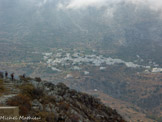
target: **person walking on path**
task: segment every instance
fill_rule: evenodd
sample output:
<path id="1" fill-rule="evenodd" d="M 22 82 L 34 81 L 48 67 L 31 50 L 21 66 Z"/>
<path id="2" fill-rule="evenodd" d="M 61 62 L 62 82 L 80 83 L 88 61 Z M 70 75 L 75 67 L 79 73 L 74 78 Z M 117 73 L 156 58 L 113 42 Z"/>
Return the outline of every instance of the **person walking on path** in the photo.
<path id="1" fill-rule="evenodd" d="M 8 72 L 6 70 L 5 75 L 6 80 L 8 77 Z"/>
<path id="2" fill-rule="evenodd" d="M 11 75 L 11 79 L 13 82 L 14 78 L 14 73 L 12 73 Z"/>
<path id="3" fill-rule="evenodd" d="M 22 76 L 25 80 L 26 76 L 24 73 Z"/>

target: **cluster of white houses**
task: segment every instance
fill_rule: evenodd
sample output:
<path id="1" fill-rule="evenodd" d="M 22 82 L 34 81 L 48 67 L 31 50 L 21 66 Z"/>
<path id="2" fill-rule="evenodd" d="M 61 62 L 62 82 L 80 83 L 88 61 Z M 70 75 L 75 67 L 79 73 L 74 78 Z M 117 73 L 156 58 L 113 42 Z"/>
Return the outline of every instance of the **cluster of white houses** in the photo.
<path id="1" fill-rule="evenodd" d="M 86 64 L 88 64 L 99 67 L 100 70 L 105 70 L 106 68 L 107 67 L 103 67 L 102 64 L 110 65 L 119 64 L 124 64 L 128 67 L 130 67 L 135 68 L 140 67 L 144 68 L 149 69 L 152 67 L 149 66 L 144 66 L 136 64 L 132 62 L 127 62 L 123 60 L 119 59 L 114 59 L 110 57 L 108 57 L 108 58 L 101 55 L 98 56 L 94 54 L 91 55 L 77 52 L 71 53 L 63 52 L 59 51 L 61 52 L 53 53 L 43 53 L 43 58 L 48 67 L 51 67 L 52 70 L 60 72 L 61 71 L 60 67 L 71 67 L 71 69 L 75 70 L 79 70 L 81 69 L 80 66 Z M 162 70 L 162 68 L 159 68 L 155 67 L 157 68 L 152 68 L 152 71 L 153 72 L 161 72 Z"/>

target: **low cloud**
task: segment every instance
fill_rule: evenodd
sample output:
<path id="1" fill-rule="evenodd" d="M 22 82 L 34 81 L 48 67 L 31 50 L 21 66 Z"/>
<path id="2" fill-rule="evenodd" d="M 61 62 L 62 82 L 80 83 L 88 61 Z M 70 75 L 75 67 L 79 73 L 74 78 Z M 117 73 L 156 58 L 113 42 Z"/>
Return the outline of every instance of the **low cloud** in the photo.
<path id="1" fill-rule="evenodd" d="M 162 10 L 162 0 L 147 0 L 151 8 L 155 10 Z"/>
<path id="2" fill-rule="evenodd" d="M 41 7 L 46 4 L 48 0 L 42 0 L 44 1 L 40 1 L 37 5 L 39 7 Z"/>
<path id="3" fill-rule="evenodd" d="M 99 8 L 103 6 L 107 5 L 107 3 L 111 0 L 70 0 L 66 3 L 59 3 L 58 6 L 59 9 L 85 9 L 89 7 L 94 7 Z"/>
<path id="4" fill-rule="evenodd" d="M 107 6 L 111 4 L 116 4 L 122 2 L 130 2 L 134 4 L 142 4 L 149 5 L 147 6 L 154 10 L 158 10 L 162 8 L 162 0 L 69 0 L 68 2 L 64 3 L 59 3 L 58 6 L 59 9 L 85 9 L 89 7 L 94 7 L 99 8 L 105 6 Z"/>
<path id="5" fill-rule="evenodd" d="M 70 1 L 70 3 L 65 7 L 68 9 L 77 9 L 81 8 L 94 7 L 100 7 L 104 5 L 107 1 L 108 0 L 74 0 Z"/>

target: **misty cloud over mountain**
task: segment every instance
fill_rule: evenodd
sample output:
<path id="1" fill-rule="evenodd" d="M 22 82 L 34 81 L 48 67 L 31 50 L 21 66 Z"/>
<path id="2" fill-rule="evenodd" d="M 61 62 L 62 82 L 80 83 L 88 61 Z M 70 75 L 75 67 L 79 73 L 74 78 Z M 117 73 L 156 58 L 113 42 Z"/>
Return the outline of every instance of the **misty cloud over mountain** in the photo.
<path id="1" fill-rule="evenodd" d="M 161 10 L 162 2 L 159 0 L 92 0 L 27 0 L 0 0 L 0 41 L 6 41 L 23 43 L 27 45 L 29 44 L 33 46 L 44 46 L 51 47 L 66 44 L 71 44 L 74 42 L 87 42 L 94 43 L 95 46 L 104 49 L 116 49 L 117 55 L 119 51 L 123 55 L 128 52 L 133 56 L 139 54 L 148 58 L 154 55 L 156 59 L 161 58 L 159 56 L 161 51 L 162 41 L 162 17 Z"/>
<path id="2" fill-rule="evenodd" d="M 60 3 L 59 7 L 62 7 L 68 9 L 81 9 L 89 7 L 94 7 L 98 8 L 112 4 L 117 4 L 123 2 L 127 2 L 132 3 L 137 5 L 140 4 L 147 5 L 151 8 L 155 10 L 157 10 L 161 9 L 162 5 L 162 2 L 159 0 L 69 0 L 68 2 L 64 3 Z"/>

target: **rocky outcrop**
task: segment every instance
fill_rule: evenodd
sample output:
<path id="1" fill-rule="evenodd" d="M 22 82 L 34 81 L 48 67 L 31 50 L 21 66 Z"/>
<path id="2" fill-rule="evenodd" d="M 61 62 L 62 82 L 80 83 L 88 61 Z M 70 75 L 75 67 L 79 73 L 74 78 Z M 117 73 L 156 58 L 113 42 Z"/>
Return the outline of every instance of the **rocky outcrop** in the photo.
<path id="1" fill-rule="evenodd" d="M 34 99 L 32 103 L 33 109 L 37 111 L 44 111 L 50 113 L 54 113 L 55 117 L 55 121 L 61 121 L 59 120 L 70 122 L 125 122 L 121 116 L 114 110 L 102 104 L 100 100 L 94 97 L 84 93 L 78 92 L 76 90 L 70 89 L 66 85 L 62 83 L 58 83 L 57 85 L 52 84 L 54 83 L 46 82 L 39 82 L 32 81 L 32 84 L 39 89 L 43 89 L 45 95 L 53 98 L 51 99 L 53 100 L 49 100 L 48 103 L 44 104 L 44 100 L 42 99 Z"/>

